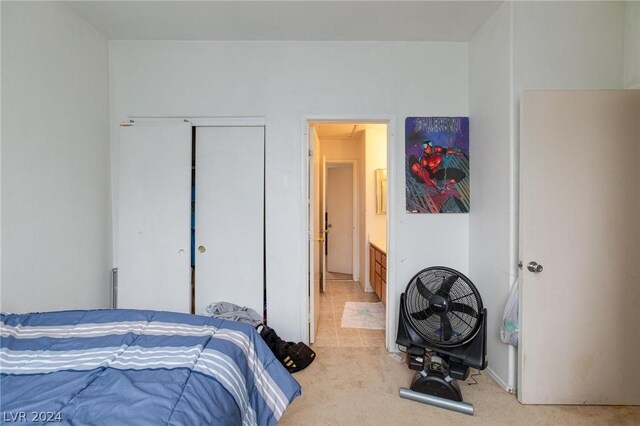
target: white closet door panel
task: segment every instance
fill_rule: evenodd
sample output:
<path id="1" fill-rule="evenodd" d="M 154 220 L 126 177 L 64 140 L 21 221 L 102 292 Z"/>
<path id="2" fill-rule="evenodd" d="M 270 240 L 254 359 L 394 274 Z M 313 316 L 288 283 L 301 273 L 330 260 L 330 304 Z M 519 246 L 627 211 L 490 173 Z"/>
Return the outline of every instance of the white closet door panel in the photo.
<path id="1" fill-rule="evenodd" d="M 196 313 L 202 313 L 208 304 L 223 301 L 249 307 L 263 314 L 264 268 L 264 127 L 196 127 L 196 263 Z"/>
<path id="2" fill-rule="evenodd" d="M 118 289 L 118 308 L 130 308 L 190 312 L 190 260 L 191 152 L 191 127 L 189 123 L 154 123 L 121 127 L 119 148 Z"/>

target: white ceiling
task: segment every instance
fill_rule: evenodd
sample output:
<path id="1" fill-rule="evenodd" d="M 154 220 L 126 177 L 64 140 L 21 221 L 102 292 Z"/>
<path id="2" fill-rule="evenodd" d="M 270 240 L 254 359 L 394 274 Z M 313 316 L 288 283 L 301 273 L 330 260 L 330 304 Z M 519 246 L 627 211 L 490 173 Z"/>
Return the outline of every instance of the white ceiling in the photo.
<path id="1" fill-rule="evenodd" d="M 268 40 L 325 41 L 468 41 L 499 6 L 501 1 L 247 1 L 67 1 L 68 5 L 109 39 L 116 40 Z"/>

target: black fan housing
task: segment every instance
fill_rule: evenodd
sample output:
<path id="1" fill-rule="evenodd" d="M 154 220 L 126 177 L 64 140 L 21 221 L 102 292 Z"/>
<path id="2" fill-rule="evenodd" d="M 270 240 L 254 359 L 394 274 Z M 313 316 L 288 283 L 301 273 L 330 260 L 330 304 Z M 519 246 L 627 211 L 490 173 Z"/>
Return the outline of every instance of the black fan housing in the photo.
<path id="1" fill-rule="evenodd" d="M 467 366 L 483 370 L 487 366 L 486 353 L 486 310 L 483 306 L 481 297 L 473 283 L 462 273 L 447 267 L 436 266 L 424 269 L 416 274 L 410 281 L 401 297 L 400 310 L 400 317 L 398 325 L 397 344 L 406 348 L 408 354 L 421 355 L 428 349 L 446 357 L 451 370 L 451 377 L 465 379 L 467 374 Z"/>

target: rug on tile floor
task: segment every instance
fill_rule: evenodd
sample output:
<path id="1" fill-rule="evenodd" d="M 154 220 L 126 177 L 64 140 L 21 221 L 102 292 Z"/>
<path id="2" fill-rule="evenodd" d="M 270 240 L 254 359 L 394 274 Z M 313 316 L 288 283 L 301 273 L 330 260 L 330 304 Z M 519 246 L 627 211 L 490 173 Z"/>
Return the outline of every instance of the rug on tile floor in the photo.
<path id="1" fill-rule="evenodd" d="M 374 303 L 368 302 L 346 302 L 342 318 L 341 327 L 346 328 L 382 329 L 385 329 L 385 316 L 386 312 L 384 304 L 381 302 Z"/>

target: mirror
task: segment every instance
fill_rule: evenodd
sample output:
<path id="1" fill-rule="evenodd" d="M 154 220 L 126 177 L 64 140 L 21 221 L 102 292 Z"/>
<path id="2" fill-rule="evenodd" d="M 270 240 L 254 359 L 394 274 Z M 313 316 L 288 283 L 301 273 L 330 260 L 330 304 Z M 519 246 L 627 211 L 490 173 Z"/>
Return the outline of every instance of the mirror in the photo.
<path id="1" fill-rule="evenodd" d="M 375 169 L 376 193 L 376 214 L 387 214 L 387 169 Z"/>

